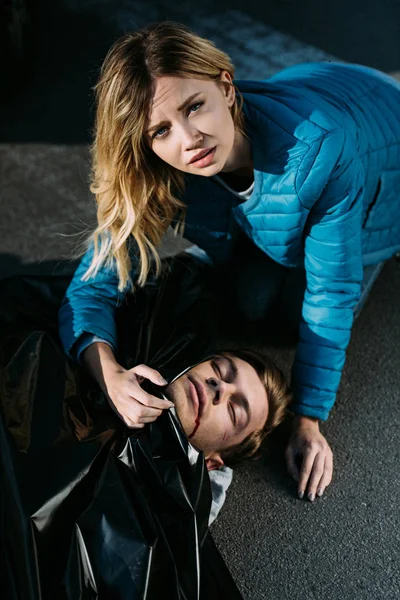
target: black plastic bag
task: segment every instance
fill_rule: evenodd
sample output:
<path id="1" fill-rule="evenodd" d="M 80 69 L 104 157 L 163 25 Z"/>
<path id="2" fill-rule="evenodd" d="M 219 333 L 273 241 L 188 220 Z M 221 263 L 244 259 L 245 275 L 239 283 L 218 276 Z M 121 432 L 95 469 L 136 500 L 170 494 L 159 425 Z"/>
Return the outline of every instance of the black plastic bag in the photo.
<path id="1" fill-rule="evenodd" d="M 55 273 L 50 276 L 27 275 L 2 281 L 0 316 L 2 335 L 0 352 L 1 446 L 1 514 L 2 576 L 6 598 L 27 600 L 128 599 L 241 599 L 240 595 L 208 533 L 208 521 L 211 502 L 210 482 L 202 453 L 191 465 L 188 440 L 171 410 L 138 433 L 128 429 L 111 410 L 104 396 L 84 370 L 66 359 L 58 340 L 56 316 L 59 304 L 69 280 L 69 274 Z M 165 262 L 166 274 L 157 282 L 151 282 L 118 311 L 120 358 L 128 367 L 145 361 L 170 379 L 214 350 L 214 302 L 208 290 L 206 269 L 188 257 Z"/>

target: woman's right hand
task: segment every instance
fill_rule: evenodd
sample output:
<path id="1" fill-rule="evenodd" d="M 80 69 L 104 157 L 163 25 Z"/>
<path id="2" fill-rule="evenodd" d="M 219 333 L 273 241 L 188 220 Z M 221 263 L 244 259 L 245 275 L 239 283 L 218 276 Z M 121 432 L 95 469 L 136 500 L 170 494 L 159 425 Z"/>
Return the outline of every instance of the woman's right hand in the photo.
<path id="1" fill-rule="evenodd" d="M 168 409 L 174 406 L 172 402 L 159 398 L 148 393 L 139 385 L 146 379 L 159 386 L 165 386 L 168 382 L 163 378 L 159 372 L 143 364 L 127 370 L 120 366 L 116 371 L 108 374 L 105 384 L 107 395 L 111 406 L 129 428 L 142 428 L 148 423 L 155 421 L 161 414 L 163 410 Z"/>
<path id="2" fill-rule="evenodd" d="M 163 410 L 168 409 L 174 406 L 170 401 L 159 398 L 148 393 L 141 387 L 141 383 L 146 379 L 159 386 L 164 386 L 168 383 L 159 372 L 143 364 L 127 370 L 117 363 L 112 349 L 107 343 L 97 342 L 90 345 L 83 353 L 83 362 L 97 382 L 108 399 L 112 408 L 129 428 L 143 428 L 145 424 L 156 420 L 161 414 Z"/>

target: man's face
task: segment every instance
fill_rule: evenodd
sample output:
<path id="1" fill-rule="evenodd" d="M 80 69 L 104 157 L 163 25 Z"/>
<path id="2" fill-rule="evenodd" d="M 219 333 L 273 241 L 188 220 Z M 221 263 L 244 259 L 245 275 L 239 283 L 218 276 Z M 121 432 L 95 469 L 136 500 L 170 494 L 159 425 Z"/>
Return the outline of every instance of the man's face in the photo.
<path id="1" fill-rule="evenodd" d="M 180 171 L 209 177 L 218 173 L 232 161 L 235 130 L 230 110 L 235 100 L 234 88 L 226 84 L 232 80 L 227 72 L 222 72 L 221 77 L 222 84 L 208 80 L 186 79 L 178 77 L 159 77 L 156 81 L 155 92 L 149 116 L 149 121 L 146 129 L 148 142 L 154 153 L 167 163 Z M 196 155 L 207 150 L 212 150 L 208 157 L 192 162 Z"/>
<path id="2" fill-rule="evenodd" d="M 250 433 L 263 428 L 268 416 L 268 400 L 266 391 L 255 370 L 249 363 L 231 354 L 221 354 L 194 367 L 168 386 L 165 394 L 174 402 L 177 414 L 184 430 L 193 446 L 204 453 L 206 458 L 242 442 Z"/>

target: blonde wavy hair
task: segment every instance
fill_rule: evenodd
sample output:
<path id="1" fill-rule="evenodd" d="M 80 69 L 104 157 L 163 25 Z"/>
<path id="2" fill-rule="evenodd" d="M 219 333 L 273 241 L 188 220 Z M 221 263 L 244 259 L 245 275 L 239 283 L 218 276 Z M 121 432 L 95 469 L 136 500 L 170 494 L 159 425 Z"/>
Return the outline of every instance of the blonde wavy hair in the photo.
<path id="1" fill-rule="evenodd" d="M 96 197 L 98 226 L 90 237 L 89 243 L 93 242 L 93 259 L 83 278 L 87 280 L 96 274 L 103 264 L 116 268 L 119 282 L 118 289 L 122 291 L 133 286 L 130 274 L 132 269 L 131 250 L 138 261 L 138 285 L 143 286 L 154 263 L 156 276 L 161 268 L 158 246 L 169 225 L 176 220 L 175 233 L 183 236 L 185 211 L 185 206 L 180 198 L 185 190 L 184 174 L 162 161 L 147 144 L 145 134 L 149 110 L 154 93 L 156 77 L 175 76 L 219 82 L 221 71 L 226 70 L 234 79 L 234 67 L 228 55 L 216 47 L 214 43 L 195 34 L 182 24 L 167 21 L 157 23 L 125 35 L 116 41 L 107 54 L 102 66 L 98 82 L 95 87 L 96 101 L 95 136 L 91 150 L 92 162 L 92 177 L 90 189 Z M 231 112 L 235 128 L 244 134 L 243 99 L 236 88 L 237 97 Z"/>

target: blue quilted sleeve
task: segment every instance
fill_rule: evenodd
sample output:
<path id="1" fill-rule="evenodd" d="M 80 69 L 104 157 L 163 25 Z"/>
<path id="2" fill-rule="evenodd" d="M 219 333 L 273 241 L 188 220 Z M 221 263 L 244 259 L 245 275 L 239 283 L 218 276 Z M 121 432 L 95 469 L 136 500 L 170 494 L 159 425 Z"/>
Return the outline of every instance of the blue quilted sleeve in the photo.
<path id="1" fill-rule="evenodd" d="M 362 199 L 365 177 L 361 164 L 352 144 L 347 140 L 344 132 L 340 130 L 328 134 L 315 157 L 313 164 L 298 193 L 302 203 L 311 202 L 305 233 L 305 264 L 307 285 L 303 303 L 299 342 L 292 371 L 292 386 L 294 394 L 293 411 L 299 414 L 326 420 L 335 401 L 353 323 L 353 310 L 359 298 L 362 279 L 361 223 Z"/>
<path id="2" fill-rule="evenodd" d="M 83 334 L 92 334 L 108 342 L 115 350 L 117 343 L 116 337 L 115 314 L 116 307 L 123 299 L 126 293 L 118 291 L 118 280 L 116 268 L 103 266 L 94 277 L 87 281 L 82 281 L 82 277 L 91 263 L 93 255 L 93 243 L 83 257 L 76 271 L 64 298 L 59 313 L 59 332 L 65 351 L 70 358 L 77 360 L 78 341 Z"/>

